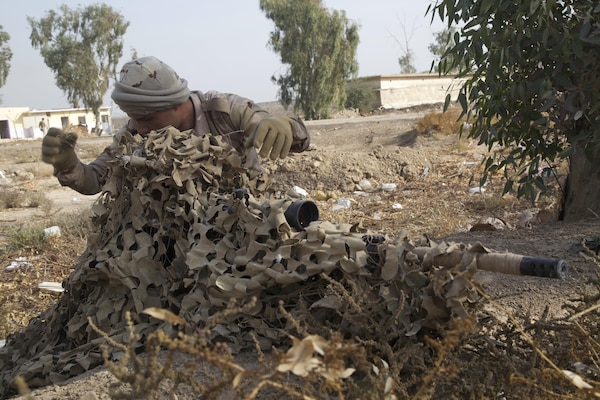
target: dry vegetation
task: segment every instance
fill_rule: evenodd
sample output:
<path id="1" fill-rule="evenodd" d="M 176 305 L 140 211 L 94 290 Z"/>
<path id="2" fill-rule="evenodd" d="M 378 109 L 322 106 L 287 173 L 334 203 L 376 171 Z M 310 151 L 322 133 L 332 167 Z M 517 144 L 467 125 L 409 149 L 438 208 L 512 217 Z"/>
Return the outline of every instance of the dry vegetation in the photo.
<path id="1" fill-rule="evenodd" d="M 579 293 L 569 293 L 570 303 L 561 307 L 568 313 L 558 316 L 548 306 L 541 316 L 519 315 L 494 300 L 479 283 L 471 282 L 481 299 L 470 308 L 470 317 L 454 321 L 442 329 L 427 331 L 407 339 L 405 332 L 395 332 L 374 317 L 384 311 L 366 295 L 359 280 L 336 281 L 323 276 L 337 300 L 350 305 L 337 317 L 342 323 L 353 324 L 355 335 L 342 336 L 329 322 L 312 318 L 309 312 L 300 320 L 280 310 L 289 319 L 290 341 L 287 348 L 265 353 L 258 349 L 244 361 L 232 355 L 225 344 L 213 343 L 209 333 L 221 320 L 245 307 L 234 303 L 214 318 L 212 324 L 187 334 L 180 328 L 189 323 L 163 310 L 147 310 L 154 317 L 169 323 L 170 328 L 155 331 L 143 340 L 132 330 L 126 343 L 117 343 L 106 337 L 106 348 L 123 352 L 119 363 L 106 358 L 106 365 L 114 377 L 108 391 L 112 399 L 168 398 L 175 399 L 199 398 L 244 399 L 267 398 L 336 399 L 517 399 L 592 399 L 600 397 L 600 313 L 600 274 L 588 272 Z M 453 161 L 438 160 L 429 170 L 427 181 L 420 170 L 414 179 L 404 181 L 400 192 L 377 192 L 377 198 L 360 198 L 352 209 L 332 211 L 330 205 L 348 194 L 336 188 L 317 201 L 324 220 L 359 221 L 366 228 L 392 235 L 406 228 L 413 235 L 426 231 L 432 237 L 442 237 L 473 228 L 494 230 L 490 217 L 501 220 L 507 230 L 554 220 L 558 211 L 557 197 L 561 181 L 556 181 L 555 195 L 541 199 L 534 206 L 511 195 L 497 196 L 503 186 L 493 181 L 486 188 L 488 196 L 469 196 L 465 189 L 474 184 L 468 181 L 478 170 L 470 164 L 458 165 Z M 61 281 L 68 276 L 77 257 L 85 248 L 89 214 L 79 212 L 55 215 L 51 200 L 43 197 L 43 193 L 31 194 L 24 182 L 20 188 L 1 192 L 0 204 L 4 208 L 34 207 L 44 211 L 36 223 L 20 222 L 6 233 L 0 264 L 4 266 L 21 257 L 30 261 L 14 271 L 0 271 L 0 338 L 25 326 L 27 322 L 57 301 L 58 294 L 41 292 L 36 286 L 39 281 Z M 417 122 L 413 134 L 420 140 L 451 141 L 454 155 L 464 154 L 470 146 L 467 140 L 453 137 L 462 123 L 456 115 L 431 112 Z M 51 175 L 47 167 L 37 161 L 39 149 L 33 146 L 31 152 L 19 153 L 18 161 L 0 151 L 0 162 L 35 165 L 24 168 L 38 178 Z M 589 242 L 581 241 L 588 261 L 600 269 L 598 251 Z M 86 145 L 83 141 L 79 151 L 82 158 L 93 158 L 105 144 Z M 44 236 L 43 227 L 59 225 L 63 234 L 59 239 Z M 27 384 L 20 383 L 24 399 L 38 399 L 28 394 Z M 580 365 L 573 376 L 563 371 L 574 365 Z M 495 312 L 482 311 L 482 303 L 490 306 Z M 388 206 L 401 203 L 403 209 L 394 209 Z M 523 212 L 533 208 L 537 211 L 532 216 Z M 427 207 L 421 207 L 429 199 L 436 199 Z M 142 341 L 145 351 L 140 355 L 139 348 Z"/>

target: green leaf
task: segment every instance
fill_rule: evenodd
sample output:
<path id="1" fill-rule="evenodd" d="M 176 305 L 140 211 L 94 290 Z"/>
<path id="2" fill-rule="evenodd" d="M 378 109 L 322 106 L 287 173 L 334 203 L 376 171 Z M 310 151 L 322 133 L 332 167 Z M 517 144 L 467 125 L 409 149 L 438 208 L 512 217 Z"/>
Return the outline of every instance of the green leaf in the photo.
<path id="1" fill-rule="evenodd" d="M 531 0 L 530 3 L 529 16 L 533 15 L 537 10 L 541 2 L 541 0 Z"/>
<path id="2" fill-rule="evenodd" d="M 451 95 L 449 94 L 447 94 L 445 98 L 444 107 L 443 105 L 443 110 L 444 112 L 448 110 L 449 105 L 451 101 Z"/>
<path id="3" fill-rule="evenodd" d="M 464 92 L 465 91 L 461 91 L 458 96 L 458 100 L 463 110 L 467 110 L 468 108 L 467 102 L 467 98 Z"/>
<path id="4" fill-rule="evenodd" d="M 592 26 L 589 20 L 583 24 L 579 34 L 579 38 L 582 39 L 586 38 L 589 34 Z"/>

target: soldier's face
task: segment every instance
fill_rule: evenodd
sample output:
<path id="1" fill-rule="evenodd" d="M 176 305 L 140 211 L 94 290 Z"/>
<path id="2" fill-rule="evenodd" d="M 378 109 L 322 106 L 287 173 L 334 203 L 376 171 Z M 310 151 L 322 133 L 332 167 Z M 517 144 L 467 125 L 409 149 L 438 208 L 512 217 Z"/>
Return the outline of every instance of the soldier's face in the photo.
<path id="1" fill-rule="evenodd" d="M 149 114 L 128 114 L 128 117 L 131 119 L 129 127 L 131 129 L 135 129 L 140 135 L 144 136 L 153 130 L 158 130 L 170 126 L 178 127 L 179 121 L 176 110 L 175 108 L 171 109 L 159 111 Z"/>

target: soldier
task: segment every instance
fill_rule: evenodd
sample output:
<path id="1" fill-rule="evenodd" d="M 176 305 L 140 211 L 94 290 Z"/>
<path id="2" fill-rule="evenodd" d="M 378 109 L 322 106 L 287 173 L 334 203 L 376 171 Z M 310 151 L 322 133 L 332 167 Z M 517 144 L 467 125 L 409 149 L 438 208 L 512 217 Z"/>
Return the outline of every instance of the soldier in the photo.
<path id="1" fill-rule="evenodd" d="M 46 132 L 47 124 L 46 126 L 45 118 L 42 118 L 40 122 L 39 123 L 39 128 L 42 132 L 42 134 L 45 134 Z"/>
<path id="2" fill-rule="evenodd" d="M 205 93 L 189 90 L 187 80 L 182 78 L 169 66 L 157 58 L 150 56 L 127 62 L 122 68 L 111 97 L 120 108 L 130 118 L 128 125 L 115 134 L 114 140 L 97 159 L 88 164 L 81 163 L 74 150 L 76 137 L 56 128 L 50 128 L 42 143 L 42 160 L 54 166 L 54 174 L 63 186 L 68 186 L 83 194 L 97 194 L 108 179 L 108 166 L 113 157 L 120 137 L 125 131 L 136 132 L 143 136 L 151 132 L 171 125 L 181 131 L 194 129 L 194 134 L 202 136 L 209 134 L 225 136 L 231 145 L 243 155 L 244 165 L 248 170 L 263 172 L 257 154 L 257 148 L 261 157 L 284 158 L 291 152 L 301 152 L 307 149 L 310 141 L 309 134 L 300 118 L 270 114 L 248 99 L 237 95 L 210 91 Z"/>

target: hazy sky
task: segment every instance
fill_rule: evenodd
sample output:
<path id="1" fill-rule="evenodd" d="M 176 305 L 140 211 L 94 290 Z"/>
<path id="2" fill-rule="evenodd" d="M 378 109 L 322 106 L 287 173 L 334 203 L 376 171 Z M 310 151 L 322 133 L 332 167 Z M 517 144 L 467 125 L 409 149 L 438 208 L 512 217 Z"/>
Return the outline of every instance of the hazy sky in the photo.
<path id="1" fill-rule="evenodd" d="M 25 17 L 42 18 L 50 8 L 56 10 L 63 3 L 72 8 L 100 3 L 108 4 L 123 15 L 130 24 L 124 38 L 124 52 L 120 65 L 129 60 L 134 48 L 140 56 L 154 55 L 173 67 L 182 77 L 188 80 L 190 89 L 203 91 L 214 90 L 239 94 L 259 102 L 276 100 L 277 88 L 270 80 L 271 76 L 285 73 L 285 66 L 280 63 L 278 55 L 267 46 L 269 34 L 273 29 L 273 23 L 259 10 L 259 0 L 114 0 L 96 1 L 74 0 L 20 0 L 4 6 L 0 18 L 0 24 L 11 37 L 9 44 L 13 52 L 10 71 L 5 86 L 0 88 L 1 107 L 29 107 L 35 109 L 47 109 L 69 107 L 66 97 L 56 86 L 53 73 L 44 63 L 38 49 L 32 47 L 29 39 L 30 28 Z M 397 60 L 403 54 L 402 49 L 407 38 L 415 57 L 415 66 L 419 72 L 428 71 L 433 57 L 427 48 L 434 41 L 433 33 L 443 30 L 443 24 L 437 19 L 431 25 L 431 16 L 425 13 L 430 0 L 324 0 L 325 7 L 332 9 L 345 10 L 347 18 L 360 24 L 360 43 L 358 47 L 359 76 L 396 74 L 400 72 Z M 113 106 L 110 97 L 111 86 L 105 98 L 104 106 Z"/>

